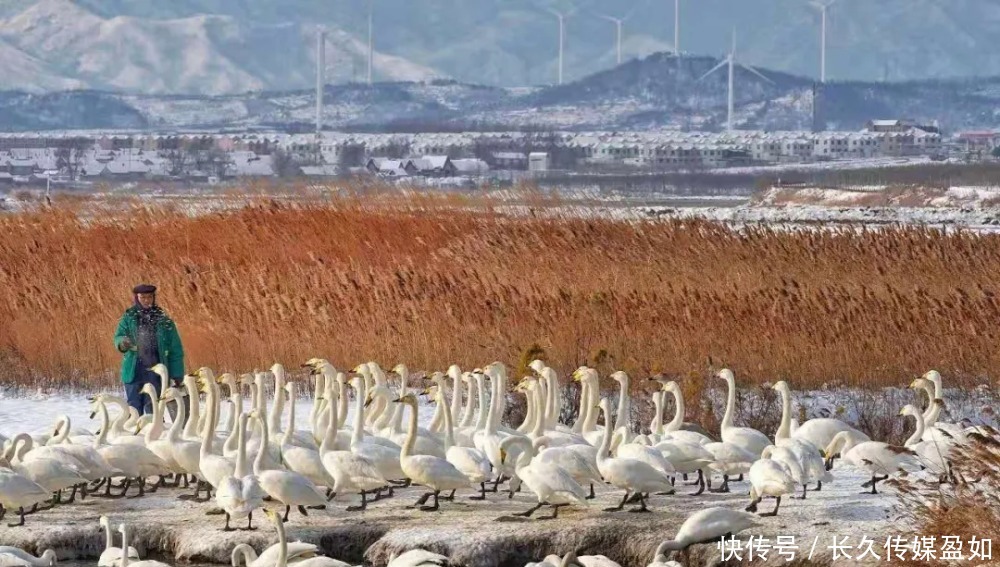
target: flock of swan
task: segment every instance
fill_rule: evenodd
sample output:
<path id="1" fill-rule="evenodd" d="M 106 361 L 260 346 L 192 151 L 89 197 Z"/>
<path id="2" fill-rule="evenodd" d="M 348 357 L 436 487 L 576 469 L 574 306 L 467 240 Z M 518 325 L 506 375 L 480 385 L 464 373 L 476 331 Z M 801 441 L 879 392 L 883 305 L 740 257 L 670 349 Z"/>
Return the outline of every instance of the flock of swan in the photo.
<path id="1" fill-rule="evenodd" d="M 605 511 L 649 512 L 650 498 L 675 494 L 679 477 L 694 476 L 695 495 L 730 491 L 732 483 L 746 483 L 750 501 L 745 511 L 711 507 L 687 517 L 675 537 L 659 546 L 651 565 L 668 566 L 667 553 L 735 534 L 758 524 L 756 513 L 763 498 L 775 499 L 775 507 L 759 516 L 776 516 L 783 497 L 802 498 L 831 481 L 836 457 L 871 476 L 865 486 L 875 495 L 877 483 L 897 475 L 924 469 L 947 483 L 951 474 L 948 455 L 959 444 L 996 431 L 986 425 L 973 428 L 941 421 L 942 376 L 931 370 L 910 386 L 930 399 L 925 410 L 909 404 L 900 413 L 914 418 L 916 429 L 902 447 L 874 440 L 840 419 L 820 418 L 798 423 L 792 416 L 792 392 L 784 380 L 773 385 L 782 398 L 782 419 L 774 435 L 733 424 L 737 390 L 734 374 L 726 368 L 716 375 L 727 385 L 726 410 L 717 436 L 685 421 L 684 397 L 678 383 L 662 378 L 653 397 L 655 412 L 647 434 L 635 431 L 630 421 L 630 377 L 622 371 L 611 374 L 620 390 L 614 414 L 609 399 L 601 397 L 598 371 L 584 366 L 571 375 L 581 386 L 578 418 L 571 426 L 560 423 L 563 395 L 556 371 L 537 359 L 529 365 L 534 374 L 519 381 L 512 391 L 526 397 L 528 411 L 520 426 L 502 424 L 509 391 L 506 366 L 499 362 L 465 373 L 456 366 L 423 377 L 419 390 L 409 388 L 416 377 L 402 364 L 392 369 L 402 382 L 397 390 L 376 362 L 357 365 L 349 375 L 321 358 L 305 363 L 316 380 L 307 429 L 296 429 L 297 383 L 288 380 L 283 366 L 239 377 L 202 368 L 184 378 L 182 389 L 169 387 L 163 365 L 152 368 L 162 377 L 162 398 L 150 384 L 143 390 L 153 401 L 153 415 L 138 417 L 119 396 L 100 394 L 91 399 L 91 417 L 100 423 L 97 433 L 72 428 L 68 416 L 60 417 L 50 435 L 0 435 L 0 515 L 17 513 L 20 527 L 28 514 L 73 503 L 77 497 L 136 498 L 165 487 L 194 489 L 178 498 L 215 504 L 208 513 L 226 516 L 223 530 L 233 530 L 232 521 L 246 521 L 246 530 L 253 530 L 253 512 L 263 510 L 275 524 L 280 541 L 258 558 L 246 544 L 233 551 L 233 564 L 251 567 L 339 567 L 347 564 L 319 555 L 314 545 L 285 541 L 283 526 L 293 508 L 303 515 L 325 508 L 338 495 L 356 495 L 347 512 L 362 512 L 371 502 L 393 497 L 395 489 L 417 485 L 425 490 L 412 509 L 439 511 L 461 491 L 472 491 L 471 500 L 486 500 L 507 482 L 507 498 L 524 489 L 535 496 L 536 505 L 516 515 L 528 517 L 547 506 L 553 520 L 564 506 L 587 507 L 597 488 L 622 491 L 619 503 Z M 109 521 L 102 517 L 108 545 L 99 565 L 158 567 L 160 563 L 140 560 L 128 544 L 128 527 L 121 524 L 122 547 L 114 548 Z M 54 564 L 54 554 L 36 558 L 19 549 L 0 547 L 0 566 Z M 615 565 L 605 557 L 546 557 L 547 567 Z M 391 567 L 438 564 L 447 558 L 424 552 L 394 558 Z M 436 402 L 433 418 L 426 427 L 420 426 L 418 392 Z M 668 394 L 674 399 L 674 418 L 664 421 Z M 176 417 L 166 426 L 166 403 L 176 403 Z M 230 405 L 222 428 L 219 419 L 226 401 Z M 271 374 L 274 381 L 273 398 L 266 393 Z M 352 392 L 353 416 L 347 424 Z M 109 406 L 119 410 L 112 421 Z M 243 399 L 249 391 L 249 412 Z"/>

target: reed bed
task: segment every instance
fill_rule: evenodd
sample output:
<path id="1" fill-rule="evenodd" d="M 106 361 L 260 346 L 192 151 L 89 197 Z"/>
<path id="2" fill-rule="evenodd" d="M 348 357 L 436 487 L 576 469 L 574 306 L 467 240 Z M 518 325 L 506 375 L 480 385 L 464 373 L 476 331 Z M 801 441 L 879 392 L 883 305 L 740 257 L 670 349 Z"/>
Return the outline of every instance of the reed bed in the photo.
<path id="1" fill-rule="evenodd" d="M 900 386 L 932 367 L 943 372 L 951 385 L 993 383 L 1000 360 L 1000 303 L 995 295 L 1000 277 L 1000 236 L 918 228 L 777 230 L 761 225 L 738 230 L 707 222 L 656 221 L 630 222 L 559 214 L 559 203 L 537 202 L 547 214 L 512 214 L 484 199 L 413 195 L 334 198 L 324 201 L 247 200 L 231 210 L 198 214 L 135 203 L 82 210 L 79 204 L 0 216 L 0 378 L 9 384 L 102 386 L 113 382 L 121 358 L 110 343 L 115 323 L 130 301 L 129 289 L 140 280 L 158 284 L 161 304 L 179 325 L 190 368 L 205 365 L 221 370 L 264 368 L 278 360 L 290 366 L 318 354 L 345 368 L 367 359 L 389 366 L 403 360 L 412 368 L 470 367 L 499 359 L 520 370 L 535 355 L 566 373 L 580 364 L 630 371 L 640 377 L 659 372 L 696 377 L 725 364 L 735 370 L 741 384 L 786 379 L 796 388 Z"/>

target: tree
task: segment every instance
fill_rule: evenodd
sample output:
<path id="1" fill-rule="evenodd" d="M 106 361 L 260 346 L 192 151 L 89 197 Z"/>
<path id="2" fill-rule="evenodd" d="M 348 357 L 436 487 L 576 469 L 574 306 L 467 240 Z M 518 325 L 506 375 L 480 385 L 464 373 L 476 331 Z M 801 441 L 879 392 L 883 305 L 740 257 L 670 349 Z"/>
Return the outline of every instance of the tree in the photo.
<path id="1" fill-rule="evenodd" d="M 280 148 L 274 150 L 272 154 L 272 164 L 275 174 L 279 177 L 284 178 L 300 176 L 302 172 L 299 166 L 288 152 Z"/>
<path id="2" fill-rule="evenodd" d="M 992 150 L 991 155 L 995 158 L 1000 158 L 1000 146 L 997 146 Z"/>
<path id="3" fill-rule="evenodd" d="M 345 171 L 349 168 L 356 167 L 364 165 L 364 161 L 366 153 L 366 148 L 364 144 L 358 143 L 347 143 L 340 149 L 338 160 L 338 165 L 341 171 Z"/>
<path id="4" fill-rule="evenodd" d="M 72 182 L 77 180 L 79 171 L 84 161 L 85 152 L 93 145 L 92 141 L 83 137 L 72 137 L 60 142 L 55 154 L 57 162 L 57 168 L 66 173 Z"/>

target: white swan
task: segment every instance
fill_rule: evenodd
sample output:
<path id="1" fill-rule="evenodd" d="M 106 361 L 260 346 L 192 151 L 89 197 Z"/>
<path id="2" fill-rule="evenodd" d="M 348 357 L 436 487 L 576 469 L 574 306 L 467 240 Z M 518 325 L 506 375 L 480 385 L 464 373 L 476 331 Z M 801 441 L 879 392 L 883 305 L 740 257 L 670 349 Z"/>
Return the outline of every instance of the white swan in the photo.
<path id="1" fill-rule="evenodd" d="M 412 549 L 398 555 L 394 553 L 390 555 L 390 559 L 386 567 L 445 567 L 448 563 L 448 557 L 421 549 Z"/>
<path id="2" fill-rule="evenodd" d="M 775 445 L 789 449 L 793 453 L 804 476 L 802 499 L 806 499 L 808 483 L 817 483 L 816 491 L 821 491 L 823 482 L 832 482 L 832 477 L 824 465 L 822 448 L 803 438 L 791 437 L 791 390 L 786 381 L 779 381 L 771 387 L 778 391 L 782 398 L 782 416 L 780 424 L 775 434 Z M 803 480 L 796 477 L 797 481 Z"/>
<path id="3" fill-rule="evenodd" d="M 948 457 L 955 443 L 954 439 L 928 440 L 922 440 L 925 429 L 923 415 L 914 405 L 906 405 L 899 413 L 903 416 L 911 416 L 915 418 L 916 426 L 914 433 L 904 442 L 904 446 L 915 452 L 921 463 L 932 473 L 943 479 L 949 474 L 951 469 L 948 461 Z"/>
<path id="4" fill-rule="evenodd" d="M 0 546 L 0 567 L 51 567 L 56 565 L 57 561 L 57 556 L 55 551 L 51 549 L 44 550 L 41 556 L 37 557 L 19 548 L 8 546 Z"/>
<path id="5" fill-rule="evenodd" d="M 280 549 L 280 543 L 275 543 L 268 547 L 258 556 L 255 550 L 248 544 L 237 544 L 231 553 L 231 567 L 275 567 Z M 298 541 L 286 542 L 287 563 L 293 563 L 319 555 L 319 548 L 314 544 Z"/>
<path id="6" fill-rule="evenodd" d="M 265 509 L 266 515 L 271 519 L 275 526 L 278 537 L 278 553 L 273 567 L 287 567 L 288 557 L 287 543 L 285 531 L 282 520 L 278 514 L 271 510 Z M 321 556 L 315 556 L 301 559 L 293 564 L 297 567 L 351 567 L 350 564 L 329 557 Z"/>
<path id="7" fill-rule="evenodd" d="M 727 383 L 727 401 L 726 410 L 720 425 L 722 442 L 731 443 L 740 447 L 758 459 L 765 447 L 771 444 L 770 439 L 758 430 L 746 427 L 737 427 L 733 425 L 736 396 L 736 387 L 735 378 L 732 371 L 728 369 L 723 369 L 717 375 Z"/>
<path id="8" fill-rule="evenodd" d="M 131 549 L 128 544 L 128 527 L 124 524 L 119 524 L 119 531 L 122 537 L 122 548 L 118 567 L 170 567 L 169 565 L 158 561 L 148 560 L 135 561 L 135 562 L 130 561 L 130 553 L 127 551 Z"/>
<path id="9" fill-rule="evenodd" d="M 916 470 L 919 466 L 916 453 L 905 447 L 896 446 L 881 442 L 869 441 L 864 441 L 849 432 L 841 432 L 836 435 L 827 449 L 827 454 L 840 454 L 844 461 L 871 474 L 871 494 L 877 494 L 876 483 L 887 479 L 892 475 L 910 470 Z"/>
<path id="10" fill-rule="evenodd" d="M 552 464 L 534 461 L 535 451 L 532 443 L 528 438 L 511 436 L 501 442 L 500 451 L 507 452 L 511 447 L 518 446 L 521 450 L 516 462 L 517 478 L 536 495 L 537 505 L 524 512 L 513 514 L 516 516 L 529 517 L 541 507 L 547 505 L 552 508 L 552 516 L 543 519 L 553 519 L 557 518 L 559 508 L 574 504 L 587 507 L 587 495 L 583 488 L 564 470 Z"/>
<path id="11" fill-rule="evenodd" d="M 694 545 L 707 544 L 718 544 L 719 538 L 728 538 L 744 530 L 760 525 L 759 521 L 754 515 L 744 512 L 721 507 L 712 507 L 693 513 L 681 525 L 673 539 L 662 542 L 657 548 L 654 555 L 654 563 L 666 563 L 666 552 L 684 551 Z"/>
<path id="12" fill-rule="evenodd" d="M 98 567 L 115 567 L 121 559 L 122 549 L 118 547 L 114 546 L 113 534 L 108 516 L 102 515 L 99 520 L 100 526 L 105 530 L 105 548 L 100 557 L 98 563 Z M 141 559 L 136 549 L 130 546 L 128 550 L 129 559 Z"/>
<path id="13" fill-rule="evenodd" d="M 248 524 L 246 530 L 253 530 L 252 521 L 252 514 L 255 509 L 263 506 L 263 498 L 265 494 L 261 488 L 258 479 L 251 472 L 248 466 L 246 448 L 246 431 L 248 415 L 241 412 L 237 419 L 238 449 L 233 474 L 223 477 L 220 481 L 216 491 L 216 503 L 226 514 L 226 523 L 223 531 L 231 531 L 229 524 L 232 518 L 239 519 L 248 517 Z"/>
<path id="14" fill-rule="evenodd" d="M 321 462 L 333 481 L 330 498 L 334 497 L 341 492 L 360 492 L 362 499 L 361 505 L 348 507 L 346 511 L 364 511 L 368 503 L 367 497 L 368 493 L 378 494 L 388 483 L 373 462 L 350 449 L 344 450 L 335 450 L 337 439 L 338 416 L 339 406 L 331 400 L 324 408 L 329 415 L 326 433 L 320 445 Z M 363 432 L 364 418 L 363 396 L 356 396 L 356 410 L 354 416 L 354 432 Z M 364 391 L 365 385 L 363 378 L 357 377 L 352 380 L 359 392 Z M 332 390 L 329 395 L 337 395 Z"/>
<path id="15" fill-rule="evenodd" d="M 254 473 L 258 480 L 260 487 L 272 498 L 278 501 L 286 507 L 284 518 L 286 521 L 292 506 L 296 506 L 302 515 L 307 516 L 306 507 L 325 507 L 326 501 L 324 494 L 309 479 L 302 475 L 291 471 L 283 470 L 264 470 L 263 451 L 260 451 L 254 463 Z M 262 432 L 263 448 L 269 445 L 269 433 L 267 421 L 255 411 L 251 414 L 258 419 Z"/>
<path id="16" fill-rule="evenodd" d="M 444 431 L 445 458 L 468 478 L 471 484 L 480 484 L 480 495 L 471 497 L 476 500 L 485 500 L 486 494 L 485 482 L 492 478 L 492 466 L 489 460 L 483 452 L 474 448 L 457 446 L 455 442 L 451 411 L 447 404 L 443 389 L 439 385 L 434 392 L 425 389 L 425 393 L 432 395 L 442 412 Z M 431 378 L 437 383 L 443 385 L 443 375 L 436 373 Z"/>
<path id="17" fill-rule="evenodd" d="M 406 441 L 400 453 L 400 465 L 406 476 L 414 482 L 428 487 L 431 491 L 422 496 L 417 503 L 421 510 L 428 511 L 439 509 L 438 499 L 441 491 L 451 491 L 470 486 L 469 479 L 452 464 L 445 459 L 429 455 L 413 455 L 418 419 L 418 405 L 416 397 L 412 394 L 406 394 L 395 402 L 409 406 L 410 410 L 409 427 Z M 435 502 L 430 506 L 423 506 L 432 495 Z"/>
<path id="18" fill-rule="evenodd" d="M 734 444 L 723 442 L 711 442 L 700 446 L 700 447 L 712 454 L 712 462 L 708 465 L 709 469 L 723 477 L 723 483 L 719 489 L 709 489 L 714 492 L 729 492 L 729 477 L 747 474 L 755 459 L 753 455 L 744 449 Z M 712 480 L 709 479 L 709 486 Z"/>
<path id="19" fill-rule="evenodd" d="M 94 441 L 94 448 L 107 462 L 114 469 L 121 472 L 125 479 L 124 485 L 120 496 L 124 496 L 128 491 L 133 480 L 139 485 L 139 493 L 133 497 L 142 497 L 145 493 L 145 479 L 150 476 L 157 476 L 165 474 L 168 468 L 163 461 L 143 445 L 121 444 L 101 445 L 105 442 L 107 435 L 107 413 L 103 401 L 97 402 L 102 422 L 102 431 Z"/>
<path id="20" fill-rule="evenodd" d="M 647 511 L 645 494 L 666 491 L 672 491 L 673 487 L 670 478 L 666 475 L 644 462 L 630 459 L 609 457 L 612 433 L 610 425 L 605 425 L 603 439 L 597 454 L 597 463 L 598 469 L 605 480 L 616 487 L 625 490 L 625 494 L 621 502 L 617 507 L 606 509 L 606 511 L 617 511 L 623 508 L 631 492 L 639 493 L 640 508 L 635 511 Z M 610 424 L 609 402 L 606 398 L 601 400 L 599 406 L 605 417 L 605 423 Z"/>
<path id="21" fill-rule="evenodd" d="M 333 480 L 323 465 L 318 447 L 315 450 L 294 442 L 296 403 L 296 382 L 288 382 L 285 386 L 289 396 L 289 425 L 284 434 L 280 444 L 282 461 L 288 469 L 304 476 L 317 486 L 332 487 Z M 336 403 L 337 392 L 335 388 L 329 388 L 326 403 L 331 404 Z"/>
<path id="22" fill-rule="evenodd" d="M 746 509 L 747 512 L 757 512 L 757 506 L 764 497 L 776 497 L 776 504 L 773 511 L 759 514 L 763 516 L 776 516 L 781 502 L 781 497 L 795 492 L 796 483 L 785 463 L 769 458 L 761 458 L 752 465 L 748 475 L 751 503 Z M 774 446 L 765 447 L 765 451 L 782 451 Z"/>
<path id="23" fill-rule="evenodd" d="M 206 422 L 199 452 L 199 477 L 206 485 L 206 496 L 205 501 L 209 501 L 213 489 L 217 489 L 222 479 L 233 475 L 235 468 L 235 460 L 224 457 L 213 450 L 213 445 L 218 419 L 218 387 L 213 378 L 201 378 L 199 379 L 207 394 L 206 404 L 207 410 Z"/>
<path id="24" fill-rule="evenodd" d="M 664 425 L 658 441 L 677 440 L 702 445 L 716 441 L 710 437 L 700 432 L 684 429 L 685 407 L 685 402 L 682 390 L 675 381 L 662 378 L 652 378 L 662 385 L 662 392 L 672 394 L 675 405 L 675 411 L 674 416 L 670 422 Z"/>

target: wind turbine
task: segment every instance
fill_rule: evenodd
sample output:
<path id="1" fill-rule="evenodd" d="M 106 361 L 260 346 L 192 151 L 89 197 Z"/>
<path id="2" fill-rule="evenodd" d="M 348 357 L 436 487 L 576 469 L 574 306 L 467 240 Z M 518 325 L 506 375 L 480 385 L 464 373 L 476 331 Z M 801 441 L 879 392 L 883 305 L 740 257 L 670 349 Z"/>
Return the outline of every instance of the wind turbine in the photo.
<path id="1" fill-rule="evenodd" d="M 575 13 L 575 9 L 568 12 L 560 12 L 552 8 L 548 8 L 547 11 L 557 18 L 558 22 L 559 44 L 558 75 L 558 84 L 563 85 L 564 56 L 565 20 L 567 19 Z"/>
<path id="2" fill-rule="evenodd" d="M 680 0 L 674 0 L 674 50 L 677 57 L 680 58 Z"/>
<path id="3" fill-rule="evenodd" d="M 616 44 L 617 64 L 621 66 L 622 60 L 622 50 L 623 28 L 623 24 L 634 15 L 640 4 L 636 4 L 624 17 L 618 18 L 605 14 L 597 14 L 598 16 L 615 24 L 616 28 Z"/>
<path id="4" fill-rule="evenodd" d="M 373 45 L 373 32 L 374 0 L 368 0 L 369 9 L 368 16 L 368 47 L 367 70 L 367 82 L 370 86 L 373 81 L 373 56 L 374 50 Z"/>
<path id="5" fill-rule="evenodd" d="M 318 140 L 321 135 L 324 87 L 325 81 L 325 63 L 326 31 L 322 26 L 318 30 L 316 49 L 316 107 L 315 111 L 316 125 L 316 135 Z"/>
<path id="6" fill-rule="evenodd" d="M 826 79 L 826 43 L 827 15 L 828 9 L 838 0 L 828 0 L 824 2 L 817 0 L 811 0 L 810 3 L 820 10 L 821 18 L 821 59 L 820 82 L 825 85 Z"/>
<path id="7" fill-rule="evenodd" d="M 751 72 L 767 82 L 773 84 L 774 82 L 752 67 L 742 63 L 738 63 L 736 59 L 736 32 L 734 27 L 732 34 L 732 45 L 729 54 L 721 62 L 699 78 L 697 82 L 700 82 L 720 69 L 724 66 L 728 66 L 728 98 L 726 132 L 733 132 L 734 96 L 734 84 L 735 66 L 738 65 Z"/>

